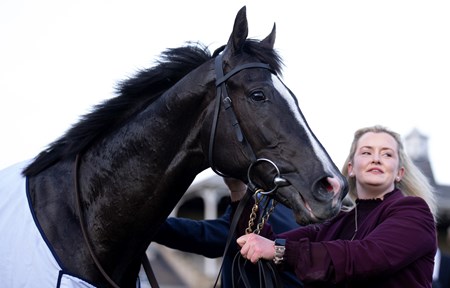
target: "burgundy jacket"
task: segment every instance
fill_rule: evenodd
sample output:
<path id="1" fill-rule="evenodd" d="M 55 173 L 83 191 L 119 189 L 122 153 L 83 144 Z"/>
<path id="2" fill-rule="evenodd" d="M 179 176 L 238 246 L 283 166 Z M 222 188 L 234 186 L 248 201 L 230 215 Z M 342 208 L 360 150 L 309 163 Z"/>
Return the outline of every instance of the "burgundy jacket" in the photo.
<path id="1" fill-rule="evenodd" d="M 271 239 L 280 238 L 286 239 L 286 248 L 283 268 L 294 271 L 306 287 L 379 287 L 388 288 L 431 287 L 435 253 L 437 249 L 437 238 L 435 222 L 428 206 L 422 198 L 404 196 L 401 191 L 396 189 L 384 196 L 384 200 L 379 199 L 367 200 L 357 200 L 357 207 L 349 212 L 341 212 L 334 218 L 321 224 L 314 224 L 277 235 L 273 233 L 271 227 L 267 224 L 261 232 L 261 235 Z M 242 235 L 247 221 L 241 219 L 237 233 Z M 355 235 L 355 209 L 357 209 L 358 222 L 358 230 Z M 248 219 L 248 215 L 243 215 L 242 219 Z M 248 213 L 251 209 L 246 209 L 244 213 Z"/>

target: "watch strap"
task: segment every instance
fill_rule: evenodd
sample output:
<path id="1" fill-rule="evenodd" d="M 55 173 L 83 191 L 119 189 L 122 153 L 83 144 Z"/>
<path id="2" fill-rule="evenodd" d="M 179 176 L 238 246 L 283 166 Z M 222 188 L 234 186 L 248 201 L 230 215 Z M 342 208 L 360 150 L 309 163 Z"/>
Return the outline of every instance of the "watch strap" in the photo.
<path id="1" fill-rule="evenodd" d="M 283 262 L 284 258 L 286 239 L 275 239 L 274 246 L 275 252 L 274 256 L 275 255 L 273 260 L 275 264 L 280 264 Z"/>

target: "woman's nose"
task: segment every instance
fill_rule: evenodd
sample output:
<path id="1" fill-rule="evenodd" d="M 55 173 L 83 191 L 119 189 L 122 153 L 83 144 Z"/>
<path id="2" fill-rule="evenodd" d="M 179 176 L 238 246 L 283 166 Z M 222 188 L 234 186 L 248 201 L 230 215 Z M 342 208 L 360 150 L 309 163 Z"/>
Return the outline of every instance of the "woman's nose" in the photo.
<path id="1" fill-rule="evenodd" d="M 373 157 L 372 162 L 375 163 L 380 163 L 380 159 L 379 155 L 375 153 L 374 155 L 373 153 Z"/>

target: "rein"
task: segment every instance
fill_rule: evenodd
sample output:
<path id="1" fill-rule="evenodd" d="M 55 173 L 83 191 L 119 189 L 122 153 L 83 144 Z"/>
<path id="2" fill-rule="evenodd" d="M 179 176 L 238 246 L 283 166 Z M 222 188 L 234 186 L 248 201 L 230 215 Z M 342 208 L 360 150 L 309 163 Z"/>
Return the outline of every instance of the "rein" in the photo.
<path id="1" fill-rule="evenodd" d="M 91 257 L 95 264 L 97 268 L 110 285 L 115 288 L 120 288 L 109 276 L 103 267 L 93 251 L 92 244 L 87 233 L 85 225 L 84 215 L 81 208 L 81 200 L 79 188 L 78 174 L 79 170 L 80 155 L 78 153 L 75 160 L 74 169 L 74 181 L 76 201 L 76 205 L 77 211 L 79 215 L 79 221 L 84 240 L 89 252 Z M 142 263 L 145 272 L 150 283 L 152 288 L 159 288 L 156 278 L 152 269 L 149 261 L 145 253 L 144 254 L 142 259 Z"/>
<path id="2" fill-rule="evenodd" d="M 246 234 L 253 233 L 259 234 L 264 224 L 268 219 L 273 211 L 277 203 L 273 199 L 269 206 L 269 199 L 264 205 L 260 205 L 267 196 L 277 190 L 280 184 L 284 184 L 286 180 L 281 178 L 279 170 L 275 163 L 265 158 L 261 158 L 251 164 L 248 170 L 248 180 L 247 191 L 240 201 L 233 216 L 222 258 L 223 260 L 229 252 L 230 245 L 234 238 L 237 226 L 245 207 L 250 199 L 253 195 L 257 198 L 251 212 L 248 224 L 249 224 L 245 232 Z M 261 161 L 265 161 L 273 165 L 277 172 L 277 175 L 274 179 L 274 188 L 266 192 L 261 189 L 257 189 L 251 180 L 251 170 L 254 165 Z M 261 259 L 257 262 L 259 274 L 259 282 L 261 288 L 278 287 L 283 287 L 281 280 L 274 263 L 271 261 Z M 233 287 L 239 287 L 239 282 L 242 281 L 245 288 L 253 288 L 246 274 L 245 267 L 247 260 L 243 258 L 239 250 L 233 259 L 232 270 L 232 281 Z M 224 262 L 222 262 L 214 287 L 217 287 L 221 272 L 222 272 Z M 239 277 L 234 277 L 234 267 L 236 264 L 239 272 Z M 257 214 L 260 206 L 264 206 L 262 215 L 259 218 Z M 252 231 L 252 227 L 256 224 L 256 229 Z M 254 222 L 258 217 L 259 223 Z"/>

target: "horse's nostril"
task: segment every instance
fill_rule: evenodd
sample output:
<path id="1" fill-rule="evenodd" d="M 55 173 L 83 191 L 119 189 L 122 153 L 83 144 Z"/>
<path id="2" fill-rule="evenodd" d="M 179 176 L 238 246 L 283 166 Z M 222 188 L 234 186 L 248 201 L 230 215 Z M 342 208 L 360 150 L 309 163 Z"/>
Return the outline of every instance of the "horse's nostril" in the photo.
<path id="1" fill-rule="evenodd" d="M 322 187 L 328 192 L 332 192 L 333 191 L 333 187 L 331 183 L 327 180 L 330 178 L 326 177 L 328 178 L 323 178 L 320 182 Z"/>
<path id="2" fill-rule="evenodd" d="M 330 177 L 325 177 L 316 182 L 314 191 L 317 191 L 320 198 L 324 197 L 328 199 L 334 197 L 335 194 L 338 193 L 339 189 L 339 183 L 334 179 Z"/>

